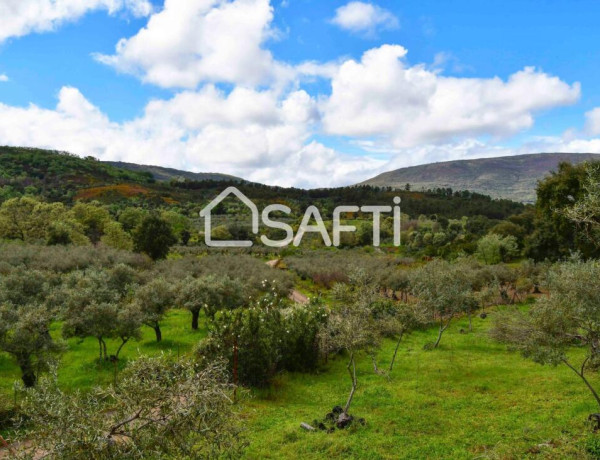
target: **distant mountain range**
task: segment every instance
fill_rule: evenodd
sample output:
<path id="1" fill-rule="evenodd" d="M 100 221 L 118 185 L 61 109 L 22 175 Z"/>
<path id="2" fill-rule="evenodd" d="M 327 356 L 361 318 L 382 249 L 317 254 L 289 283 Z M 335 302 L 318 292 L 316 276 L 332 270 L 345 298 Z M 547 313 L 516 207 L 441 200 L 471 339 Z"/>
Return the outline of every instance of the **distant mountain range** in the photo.
<path id="1" fill-rule="evenodd" d="M 230 181 L 243 181 L 243 179 L 230 175 L 218 173 L 197 173 L 158 166 L 146 165 L 142 165 L 124 162 L 115 162 L 107 161 L 102 163 L 108 164 L 117 168 L 129 170 L 137 172 L 147 172 L 151 173 L 155 180 L 159 181 L 182 180 L 202 181 L 207 180 L 219 181 L 223 180 Z"/>
<path id="2" fill-rule="evenodd" d="M 424 189 L 446 188 L 450 187 L 455 190 L 468 190 L 498 198 L 504 198 L 524 202 L 534 202 L 536 197 L 535 190 L 538 181 L 557 169 L 560 162 L 567 162 L 577 164 L 586 161 L 600 161 L 600 154 L 578 153 L 538 153 L 504 157 L 449 161 L 403 168 L 387 172 L 365 181 L 358 185 L 388 186 L 405 189 L 406 184 L 410 184 L 410 189 L 416 191 Z"/>

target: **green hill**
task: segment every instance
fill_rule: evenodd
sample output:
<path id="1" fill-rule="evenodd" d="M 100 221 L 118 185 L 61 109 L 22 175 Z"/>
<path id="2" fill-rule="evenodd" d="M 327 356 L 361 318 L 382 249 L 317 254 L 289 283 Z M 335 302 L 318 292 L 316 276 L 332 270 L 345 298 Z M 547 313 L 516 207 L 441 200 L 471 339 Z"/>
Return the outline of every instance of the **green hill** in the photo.
<path id="1" fill-rule="evenodd" d="M 122 162 L 103 162 L 109 165 L 122 169 L 138 172 L 143 172 L 150 173 L 156 181 L 161 181 L 180 180 L 203 181 L 207 180 L 218 181 L 244 181 L 241 178 L 225 174 L 217 173 L 198 173 L 150 165 L 140 165 L 132 163 Z"/>
<path id="2" fill-rule="evenodd" d="M 91 157 L 82 158 L 71 153 L 30 148 L 0 146 L 0 200 L 25 193 L 41 196 L 51 201 L 61 201 L 68 202 L 79 199 L 97 199 L 108 203 L 123 199 L 140 198 L 146 202 L 160 204 L 188 198 L 189 193 L 176 187 L 171 187 L 169 183 L 172 179 L 180 181 L 193 181 L 206 184 L 207 188 L 223 181 L 239 183 L 243 180 L 232 176 L 209 173 L 190 173 L 173 169 L 124 163 L 103 162 Z"/>
<path id="3" fill-rule="evenodd" d="M 49 201 L 61 201 L 69 204 L 79 200 L 95 200 L 108 204 L 120 204 L 135 205 L 150 208 L 173 205 L 187 208 L 194 215 L 227 186 L 235 185 L 261 208 L 272 203 L 286 203 L 291 206 L 293 218 L 300 217 L 308 206 L 317 205 L 322 208 L 325 215 L 331 215 L 334 207 L 343 204 L 391 204 L 395 196 L 402 197 L 402 211 L 412 216 L 439 214 L 448 218 L 483 215 L 491 219 L 502 219 L 522 211 L 522 204 L 505 200 L 492 200 L 488 196 L 466 192 L 462 193 L 448 193 L 447 189 L 424 193 L 416 191 L 396 191 L 374 187 L 348 187 L 307 190 L 272 186 L 248 182 L 232 176 L 207 173 L 191 173 L 165 168 L 124 163 L 101 162 L 92 157 L 82 158 L 68 153 L 28 148 L 0 147 L 0 201 L 25 194 L 40 196 Z"/>
<path id="4" fill-rule="evenodd" d="M 575 164 L 590 160 L 600 160 L 600 154 L 578 153 L 539 153 L 505 157 L 450 161 L 403 168 L 381 174 L 363 182 L 359 185 L 388 186 L 405 189 L 406 184 L 410 184 L 411 190 L 423 190 L 441 188 L 451 188 L 455 190 L 467 190 L 488 195 L 497 198 L 501 198 L 530 203 L 535 201 L 535 189 L 538 181 L 548 175 L 551 171 L 556 170 L 559 162 L 569 162 Z"/>

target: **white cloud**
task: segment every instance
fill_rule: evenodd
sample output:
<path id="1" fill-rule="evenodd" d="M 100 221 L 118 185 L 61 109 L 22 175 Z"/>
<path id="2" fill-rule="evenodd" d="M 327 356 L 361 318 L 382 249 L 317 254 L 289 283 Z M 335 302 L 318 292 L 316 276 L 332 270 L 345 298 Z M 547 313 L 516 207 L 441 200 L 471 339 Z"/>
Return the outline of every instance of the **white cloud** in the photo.
<path id="1" fill-rule="evenodd" d="M 305 91 L 294 91 L 281 100 L 274 92 L 237 88 L 227 95 L 210 85 L 201 90 L 183 92 L 168 100 L 154 100 L 147 105 L 143 116 L 123 123 L 114 123 L 75 88 L 65 87 L 61 89 L 57 106 L 53 111 L 32 105 L 22 108 L 0 104 L 0 137 L 6 145 L 32 146 L 69 151 L 83 156 L 90 155 L 106 160 L 121 160 L 145 164 L 155 164 L 196 171 L 210 171 L 234 174 L 251 180 L 286 186 L 318 187 L 353 183 L 379 171 L 386 161 L 344 155 L 311 140 L 312 126 L 317 120 L 315 102 Z"/>
<path id="2" fill-rule="evenodd" d="M 374 4 L 357 1 L 353 1 L 336 9 L 335 17 L 330 21 L 341 28 L 352 32 L 370 35 L 374 34 L 377 29 L 394 29 L 399 27 L 398 19 L 390 12 Z"/>
<path id="3" fill-rule="evenodd" d="M 96 55 L 98 60 L 123 72 L 137 75 L 144 81 L 164 87 L 176 87 L 193 88 L 204 81 L 237 83 L 252 86 L 271 82 L 291 72 L 288 67 L 276 62 L 269 51 L 263 47 L 264 42 L 274 35 L 274 31 L 269 27 L 274 14 L 269 0 L 166 0 L 163 10 L 152 15 L 146 26 L 133 37 L 119 40 L 114 56 Z"/>
<path id="4" fill-rule="evenodd" d="M 0 74 L 0 82 L 7 82 L 9 81 L 9 77 L 5 74 Z"/>
<path id="5" fill-rule="evenodd" d="M 0 5 L 0 43 L 11 37 L 19 37 L 34 32 L 44 32 L 53 30 L 65 22 L 77 20 L 90 11 L 103 9 L 112 14 L 125 9 L 136 16 L 145 16 L 151 13 L 152 5 L 149 0 L 20 0 L 1 0 Z"/>
<path id="6" fill-rule="evenodd" d="M 585 117 L 586 117 L 585 132 L 591 136 L 600 135 L 600 107 L 598 108 L 594 108 L 593 110 L 586 112 Z"/>
<path id="7" fill-rule="evenodd" d="M 405 63 L 406 49 L 397 45 L 385 45 L 365 52 L 361 61 L 348 60 L 341 65 L 332 79 L 332 95 L 321 105 L 324 129 L 329 134 L 359 137 L 379 137 L 385 139 L 394 147 L 409 147 L 425 143 L 443 143 L 457 138 L 482 135 L 503 136 L 514 134 L 533 125 L 535 111 L 576 103 L 580 95 L 580 87 L 578 83 L 570 85 L 557 78 L 528 67 L 512 75 L 505 81 L 498 78 L 465 78 L 445 77 L 427 69 L 423 65 L 409 66 Z"/>

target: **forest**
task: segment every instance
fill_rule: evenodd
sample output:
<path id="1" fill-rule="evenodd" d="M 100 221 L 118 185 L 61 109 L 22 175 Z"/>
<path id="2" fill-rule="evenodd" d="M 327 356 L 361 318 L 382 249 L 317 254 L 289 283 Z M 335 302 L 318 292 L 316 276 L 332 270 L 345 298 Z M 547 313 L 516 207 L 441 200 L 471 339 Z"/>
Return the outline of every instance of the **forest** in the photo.
<path id="1" fill-rule="evenodd" d="M 318 458 L 600 458 L 600 261 L 600 163 L 585 163 L 575 166 L 565 163 L 538 184 L 536 205 L 525 205 L 464 191 L 394 189 L 365 186 L 305 191 L 236 181 L 156 181 L 151 174 L 127 170 L 58 152 L 1 147 L 0 152 L 0 458 L 96 459 Z M 234 184 L 260 206 L 281 202 L 293 209 L 286 222 L 297 230 L 307 205 L 319 206 L 329 228 L 334 208 L 341 204 L 390 204 L 396 195 L 402 198 L 401 247 L 392 245 L 393 219 L 382 218 L 381 247 L 373 248 L 371 215 L 359 213 L 343 217 L 358 230 L 344 234 L 339 248 L 325 247 L 319 237 L 305 239 L 300 247 L 220 249 L 206 247 L 199 211 L 226 186 Z M 212 239 L 253 239 L 246 213 L 237 201 L 227 199 L 216 208 Z"/>

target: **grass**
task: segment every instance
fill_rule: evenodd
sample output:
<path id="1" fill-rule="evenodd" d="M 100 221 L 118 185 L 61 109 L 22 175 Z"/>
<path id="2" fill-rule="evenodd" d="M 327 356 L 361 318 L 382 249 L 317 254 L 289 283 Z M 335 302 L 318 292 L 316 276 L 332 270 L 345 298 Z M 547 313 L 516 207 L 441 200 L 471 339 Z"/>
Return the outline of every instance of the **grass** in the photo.
<path id="1" fill-rule="evenodd" d="M 405 338 L 390 379 L 375 374 L 369 360 L 363 356 L 358 363 L 359 387 L 351 409 L 353 415 L 366 418 L 366 425 L 332 433 L 302 431 L 298 424 L 322 418 L 334 406 L 345 402 L 349 389 L 349 381 L 344 356 L 333 359 L 316 374 L 281 374 L 270 389 L 250 391 L 250 396 L 242 402 L 242 412 L 250 444 L 246 454 L 247 459 L 303 458 L 386 459 L 446 458 L 459 459 L 483 458 L 585 458 L 585 445 L 594 442 L 600 444 L 585 425 L 587 416 L 598 409 L 586 388 L 569 369 L 544 367 L 533 363 L 489 340 L 487 332 L 492 319 L 474 319 L 475 333 L 463 334 L 458 331 L 467 328 L 467 320 L 456 321 L 444 335 L 439 350 L 423 351 L 423 345 L 433 340 L 436 330 L 419 331 Z M 86 389 L 98 384 L 110 384 L 114 372 L 111 365 L 98 365 L 96 341 L 88 339 L 82 342 L 68 340 L 69 349 L 61 358 L 60 381 L 64 387 Z M 145 328 L 143 340 L 126 345 L 122 355 L 125 361 L 146 354 L 188 352 L 205 334 L 205 328 L 195 333 L 190 330 L 190 313 L 173 310 L 163 322 L 163 343 L 155 344 L 152 329 Z M 0 394 L 11 398 L 13 381 L 20 376 L 11 358 L 0 354 Z M 390 340 L 384 342 L 378 357 L 381 367 L 387 368 L 395 344 Z M 600 386 L 600 375 L 591 374 L 592 383 Z M 117 343 L 109 343 L 109 351 L 116 348 Z M 59 334 L 59 324 L 52 333 Z"/>
<path id="2" fill-rule="evenodd" d="M 201 322 L 199 331 L 191 331 L 191 313 L 181 310 L 171 310 L 161 324 L 163 339 L 160 343 L 156 343 L 154 330 L 148 327 L 142 327 L 143 336 L 140 341 L 133 341 L 126 344 L 121 353 L 119 366 L 125 366 L 127 361 L 134 359 L 141 355 L 156 355 L 162 352 L 177 354 L 189 352 L 206 334 L 205 324 Z M 66 341 L 67 349 L 60 358 L 59 377 L 59 383 L 66 389 L 72 390 L 76 389 L 87 390 L 97 385 L 103 385 L 111 383 L 114 377 L 114 366 L 109 363 L 99 362 L 98 355 L 98 344 L 96 339 L 88 338 L 82 341 L 74 338 Z M 0 353 L 0 398 L 13 398 L 13 381 L 20 379 L 20 372 L 14 361 L 9 355 Z M 113 355 L 121 341 L 114 340 L 107 340 L 108 353 Z M 51 334 L 56 338 L 61 338 L 61 326 L 59 322 L 52 326 Z"/>
<path id="3" fill-rule="evenodd" d="M 390 379 L 374 374 L 370 361 L 363 357 L 358 366 L 359 387 L 350 412 L 366 419 L 366 425 L 332 433 L 306 432 L 299 428 L 300 423 L 321 419 L 335 405 L 344 405 L 350 384 L 343 357 L 336 358 L 318 375 L 294 374 L 281 375 L 272 389 L 254 392 L 247 406 L 250 442 L 246 458 L 298 458 L 309 459 L 332 458 L 389 459 L 444 458 L 583 458 L 583 444 L 591 440 L 586 424 L 587 415 L 598 410 L 588 391 L 573 373 L 565 367 L 551 368 L 535 364 L 489 340 L 486 332 L 490 323 L 489 319 L 474 321 L 475 333 L 459 334 L 461 328 L 467 329 L 467 321 L 456 322 L 444 336 L 440 348 L 425 352 L 422 345 L 434 339 L 435 330 L 414 333 L 403 343 Z M 380 366 L 388 365 L 395 343 L 386 340 L 379 355 Z M 600 384 L 600 376 L 592 376 L 593 382 Z"/>

